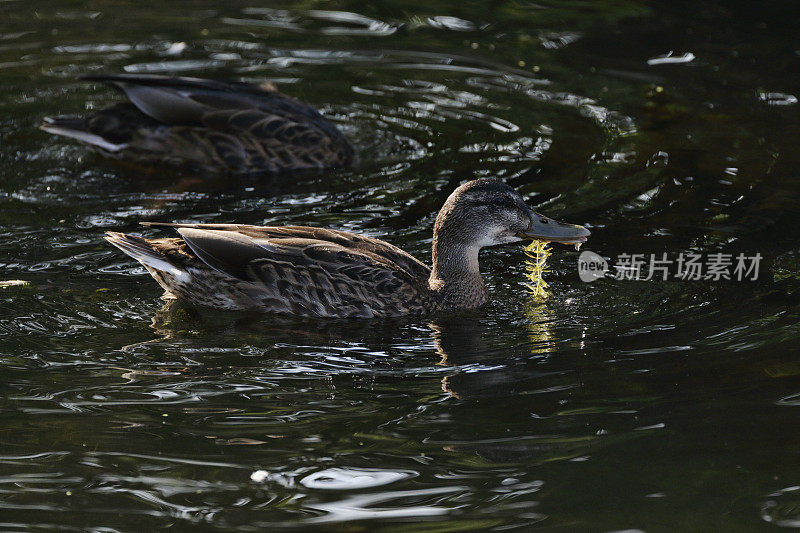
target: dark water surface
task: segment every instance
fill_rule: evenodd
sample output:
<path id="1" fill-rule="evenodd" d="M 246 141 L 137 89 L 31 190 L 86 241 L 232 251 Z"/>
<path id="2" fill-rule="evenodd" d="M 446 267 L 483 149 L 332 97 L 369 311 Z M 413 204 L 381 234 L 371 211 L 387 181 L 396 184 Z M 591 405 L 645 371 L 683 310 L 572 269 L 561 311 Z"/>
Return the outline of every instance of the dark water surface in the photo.
<path id="1" fill-rule="evenodd" d="M 31 284 L 0 289 L 0 529 L 126 531 L 161 529 L 457 532 L 478 530 L 615 531 L 755 531 L 800 526 L 800 424 L 799 295 L 800 52 L 796 23 L 800 11 L 790 3 L 490 2 L 304 2 L 290 3 L 220 2 L 21 1 L 0 1 L 0 280 L 22 279 Z M 159 289 L 142 268 L 101 240 L 105 229 L 165 236 L 137 225 L 142 220 L 324 225 L 384 238 L 427 260 L 434 214 L 455 185 L 484 175 L 502 178 L 547 215 L 592 227 L 588 248 L 613 260 L 621 254 L 762 254 L 757 281 L 619 280 L 579 281 L 574 249 L 558 246 L 550 260 L 551 298 L 536 302 L 525 292 L 523 255 L 518 246 L 485 251 L 481 264 L 494 301 L 477 312 L 448 317 L 363 321 L 311 320 L 219 313 L 163 304 Z M 151 72 L 275 82 L 282 91 L 317 105 L 355 141 L 363 163 L 355 170 L 303 177 L 207 178 L 182 169 L 144 169 L 109 163 L 74 143 L 34 129 L 42 116 L 101 107 L 120 99 L 112 90 L 74 82 L 77 75 L 100 71 Z"/>

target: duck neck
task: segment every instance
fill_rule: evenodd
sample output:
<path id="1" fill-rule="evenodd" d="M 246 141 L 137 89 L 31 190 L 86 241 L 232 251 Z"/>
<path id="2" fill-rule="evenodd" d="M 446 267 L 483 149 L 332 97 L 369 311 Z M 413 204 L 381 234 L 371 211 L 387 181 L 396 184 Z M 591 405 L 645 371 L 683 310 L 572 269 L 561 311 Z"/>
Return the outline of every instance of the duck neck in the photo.
<path id="1" fill-rule="evenodd" d="M 450 236 L 440 231 L 434 231 L 432 250 L 432 269 L 429 281 L 430 288 L 436 294 L 441 306 L 446 309 L 469 309 L 477 307 L 485 303 L 487 299 L 487 292 L 479 270 L 478 258 L 480 247 L 474 244 L 466 243 Z"/>

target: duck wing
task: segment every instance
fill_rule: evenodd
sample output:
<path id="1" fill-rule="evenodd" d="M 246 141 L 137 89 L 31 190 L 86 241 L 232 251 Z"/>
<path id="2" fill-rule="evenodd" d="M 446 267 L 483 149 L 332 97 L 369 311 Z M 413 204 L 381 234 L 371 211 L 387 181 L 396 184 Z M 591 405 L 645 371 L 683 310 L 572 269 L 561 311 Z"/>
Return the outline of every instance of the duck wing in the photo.
<path id="1" fill-rule="evenodd" d="M 267 310 L 307 316 L 363 317 L 407 315 L 433 311 L 437 305 L 428 287 L 429 268 L 402 250 L 382 241 L 341 231 L 296 226 L 270 227 L 218 224 L 171 224 L 145 223 L 150 226 L 170 226 L 175 228 L 193 254 L 207 267 L 253 285 L 251 298 Z"/>
<path id="2" fill-rule="evenodd" d="M 116 74 L 114 75 L 89 75 L 81 77 L 82 80 L 101 82 L 122 91 L 142 112 L 166 125 L 199 125 L 203 123 L 202 116 L 209 111 L 225 109 L 259 109 L 288 117 L 295 117 L 300 120 L 309 120 L 324 119 L 313 107 L 282 94 L 272 88 L 261 87 L 242 82 L 209 80 L 196 78 L 132 74 Z M 330 123 L 323 126 L 330 128 Z"/>

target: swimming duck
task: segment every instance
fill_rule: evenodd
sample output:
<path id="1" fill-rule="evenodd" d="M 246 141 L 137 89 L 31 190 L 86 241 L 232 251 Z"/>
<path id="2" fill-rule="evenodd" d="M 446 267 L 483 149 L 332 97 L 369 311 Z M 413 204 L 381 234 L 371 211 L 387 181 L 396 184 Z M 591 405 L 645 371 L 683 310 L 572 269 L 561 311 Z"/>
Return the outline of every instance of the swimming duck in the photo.
<path id="1" fill-rule="evenodd" d="M 151 75 L 118 74 L 85 76 L 81 79 L 105 83 L 123 92 L 132 103 L 119 103 L 87 117 L 46 117 L 40 128 L 47 132 L 74 138 L 107 157 L 151 164 L 165 163 L 191 166 L 216 172 L 250 173 L 342 167 L 350 166 L 356 158 L 355 151 L 343 134 L 311 106 L 282 94 L 269 84 L 259 86 L 238 82 Z"/>
<path id="2" fill-rule="evenodd" d="M 451 194 L 440 211 L 433 227 L 432 269 L 397 247 L 377 239 L 325 228 L 292 226 L 264 227 L 229 224 L 179 224 L 144 222 L 145 227 L 173 227 L 181 237 L 149 240 L 136 236 L 108 231 L 106 240 L 143 264 L 170 296 L 213 308 L 231 310 L 257 310 L 313 317 L 377 317 L 425 314 L 440 311 L 477 308 L 487 301 L 487 292 L 479 270 L 478 252 L 484 247 L 535 239 L 571 244 L 584 243 L 591 232 L 581 226 L 561 223 L 534 212 L 514 189 L 495 179 L 485 178 L 464 183 Z"/>

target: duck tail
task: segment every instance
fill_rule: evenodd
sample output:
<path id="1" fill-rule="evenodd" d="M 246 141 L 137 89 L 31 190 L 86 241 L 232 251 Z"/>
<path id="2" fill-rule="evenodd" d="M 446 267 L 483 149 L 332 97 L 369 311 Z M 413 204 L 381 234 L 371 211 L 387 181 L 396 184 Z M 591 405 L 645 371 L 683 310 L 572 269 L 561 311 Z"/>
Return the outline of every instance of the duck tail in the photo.
<path id="1" fill-rule="evenodd" d="M 87 130 L 86 120 L 82 118 L 78 117 L 56 116 L 58 117 L 44 117 L 42 123 L 39 128 L 49 133 L 63 136 L 75 139 L 97 148 L 110 152 L 116 152 L 124 148 L 125 144 L 116 144 L 111 142 L 99 135 L 91 133 Z"/>
<path id="2" fill-rule="evenodd" d="M 187 271 L 174 265 L 164 254 L 159 251 L 147 240 L 141 237 L 115 232 L 106 232 L 105 239 L 131 257 L 135 259 L 149 269 L 168 273 L 180 279 L 188 279 L 189 275 Z"/>

